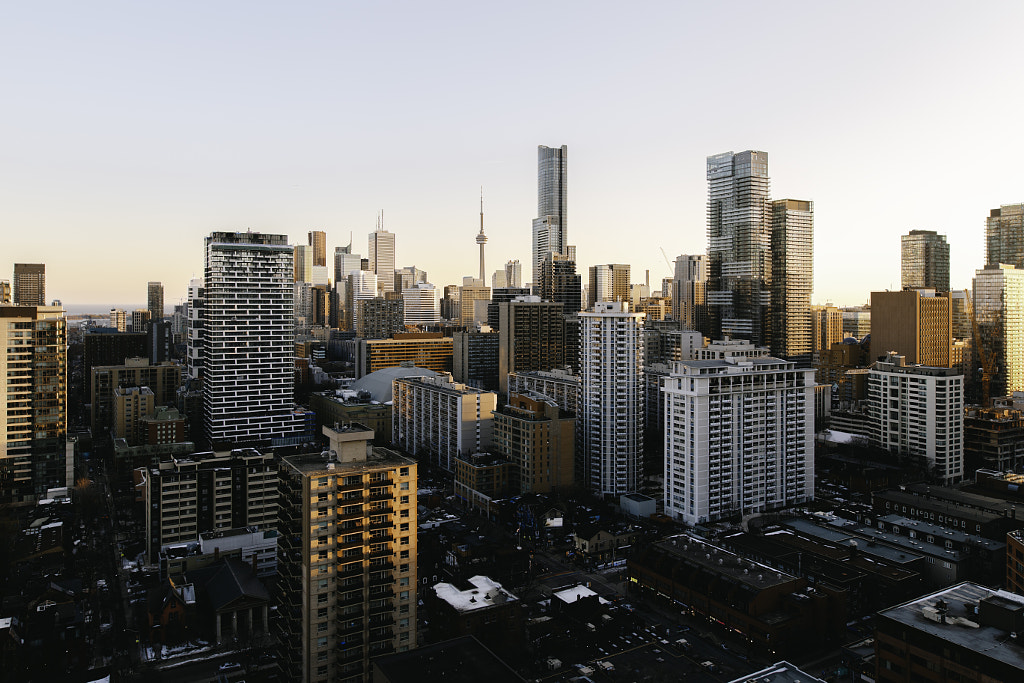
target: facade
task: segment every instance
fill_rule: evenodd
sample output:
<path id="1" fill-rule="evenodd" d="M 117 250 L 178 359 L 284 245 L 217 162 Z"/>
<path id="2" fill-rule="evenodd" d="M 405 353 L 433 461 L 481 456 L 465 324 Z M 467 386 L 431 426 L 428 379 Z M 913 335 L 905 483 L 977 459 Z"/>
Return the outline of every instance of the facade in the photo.
<path id="1" fill-rule="evenodd" d="M 871 355 L 873 359 L 880 359 L 890 352 L 895 352 L 905 357 L 908 364 L 918 364 L 939 367 L 952 367 L 952 319 L 949 293 L 939 295 L 933 290 L 905 290 L 897 292 L 871 292 Z"/>
<path id="2" fill-rule="evenodd" d="M 638 490 L 643 474 L 644 389 L 643 374 L 643 315 L 629 312 L 627 302 L 604 302 L 594 306 L 593 310 L 580 313 L 580 343 L 581 391 L 580 410 L 583 468 L 578 477 L 593 494 L 617 497 Z"/>
<path id="3" fill-rule="evenodd" d="M 346 281 L 351 272 L 361 270 L 361 256 L 351 252 L 351 245 L 344 247 L 336 247 L 334 258 L 334 280 L 336 283 Z"/>
<path id="4" fill-rule="evenodd" d="M 161 321 L 165 317 L 164 312 L 164 289 L 162 283 L 158 282 L 147 282 L 147 309 L 149 312 L 149 317 L 151 321 Z"/>
<path id="5" fill-rule="evenodd" d="M 402 299 L 404 303 L 404 325 L 411 326 L 435 324 L 440 321 L 440 302 L 436 288 L 430 283 L 421 282 L 406 288 L 402 289 Z"/>
<path id="6" fill-rule="evenodd" d="M 459 323 L 464 326 L 472 326 L 478 322 L 482 323 L 486 322 L 486 304 L 490 301 L 491 291 L 489 287 L 483 286 L 483 282 L 472 278 L 465 278 L 463 286 L 459 287 Z M 483 307 L 482 315 L 478 309 L 478 302 L 482 302 Z"/>
<path id="7" fill-rule="evenodd" d="M 690 360 L 695 359 L 703 346 L 703 337 L 700 332 L 687 329 L 678 329 L 677 323 L 671 320 L 661 321 L 653 321 L 645 318 L 644 339 L 644 360 L 645 366 L 655 363 L 669 363 L 673 361 Z"/>
<path id="8" fill-rule="evenodd" d="M 273 455 L 248 448 L 218 453 L 207 452 L 178 457 L 165 457 L 157 466 L 136 469 L 136 483 L 146 508 L 146 539 L 149 562 L 155 562 L 165 546 L 199 541 L 199 533 L 253 526 L 263 529 L 275 529 L 278 519 L 278 474 Z"/>
<path id="9" fill-rule="evenodd" d="M 263 443 L 279 439 L 295 438 L 301 434 L 301 426 L 295 416 L 293 394 L 294 376 L 292 250 L 285 235 L 215 232 L 205 239 L 205 275 L 203 309 L 203 419 L 206 436 L 213 444 Z"/>
<path id="10" fill-rule="evenodd" d="M 308 244 L 312 249 L 312 266 L 327 266 L 327 258 L 326 235 L 325 231 L 308 231 Z"/>
<path id="11" fill-rule="evenodd" d="M 489 517 L 498 514 L 499 508 L 495 503 L 514 494 L 513 488 L 515 465 L 506 458 L 486 452 L 456 456 L 453 487 L 455 497 L 467 508 L 478 510 Z"/>
<path id="12" fill-rule="evenodd" d="M 537 394 L 529 395 L 511 394 L 508 403 L 494 413 L 493 451 L 507 458 L 514 466 L 514 483 L 518 493 L 550 493 L 554 488 L 570 488 L 574 482 L 574 451 L 575 415 L 559 407 L 555 401 Z"/>
<path id="13" fill-rule="evenodd" d="M 811 304 L 813 288 L 813 201 L 783 199 L 771 202 L 772 216 L 771 249 L 771 351 L 774 356 L 799 362 L 804 365 L 810 365 L 814 346 Z"/>
<path id="14" fill-rule="evenodd" d="M 360 378 L 384 368 L 396 367 L 409 362 L 419 368 L 423 368 L 437 372 L 451 372 L 453 360 L 453 337 L 443 337 L 438 333 L 397 333 L 392 339 L 359 339 L 355 341 L 355 377 Z"/>
<path id="15" fill-rule="evenodd" d="M 1024 595 L 1024 530 L 1015 530 L 1008 533 L 1006 539 L 1006 567 L 1005 584 L 1008 590 L 1019 595 Z"/>
<path id="16" fill-rule="evenodd" d="M 305 245 L 296 245 L 293 249 L 293 278 L 295 283 L 313 283 L 313 251 L 311 246 Z"/>
<path id="17" fill-rule="evenodd" d="M 507 261 L 504 267 L 505 273 L 505 287 L 523 287 L 522 276 L 522 265 L 518 259 Z"/>
<path id="18" fill-rule="evenodd" d="M 163 406 L 154 407 L 153 413 L 140 418 L 140 436 L 141 444 L 150 445 L 158 445 L 177 444 L 186 442 L 185 419 L 176 408 Z"/>
<path id="19" fill-rule="evenodd" d="M 68 485 L 66 456 L 68 380 L 67 375 L 67 338 L 65 313 L 62 307 L 12 306 L 0 306 L 0 368 L 5 378 L 0 390 L 0 504 L 31 503 L 49 488 Z"/>
<path id="20" fill-rule="evenodd" d="M 983 269 L 977 270 L 972 287 L 973 311 L 977 322 L 979 337 L 976 342 L 982 345 L 994 364 L 991 380 L 990 397 L 1006 396 L 1016 391 L 1024 391 L 1024 270 L 1003 264 L 989 264 Z M 976 350 L 974 367 L 981 367 Z"/>
<path id="21" fill-rule="evenodd" d="M 10 280 L 4 279 L 0 279 L 0 305 L 10 305 L 12 301 L 11 285 Z"/>
<path id="22" fill-rule="evenodd" d="M 940 293 L 950 292 L 949 277 L 949 247 L 945 236 L 929 230 L 913 230 L 901 237 L 901 279 L 902 289 L 933 289 Z"/>
<path id="23" fill-rule="evenodd" d="M 630 266 L 626 264 L 603 264 L 589 267 L 588 309 L 592 308 L 597 302 L 630 302 Z"/>
<path id="24" fill-rule="evenodd" d="M 716 360 L 675 362 L 661 389 L 665 394 L 665 514 L 691 525 L 737 516 L 802 504 L 814 498 L 814 370 L 796 367 L 795 363 L 769 357 L 731 358 Z"/>
<path id="25" fill-rule="evenodd" d="M 365 270 L 354 270 L 349 273 L 346 291 L 345 318 L 346 328 L 354 331 L 358 329 L 358 316 L 359 302 L 376 298 L 379 292 L 378 277 L 375 273 Z"/>
<path id="26" fill-rule="evenodd" d="M 582 297 L 581 284 L 581 276 L 576 273 L 576 265 L 575 258 L 571 256 L 549 252 L 541 262 L 540 275 L 537 283 L 539 296 L 542 300 L 561 303 L 566 313 L 575 313 L 580 310 Z"/>
<path id="27" fill-rule="evenodd" d="M 515 371 L 548 370 L 565 365 L 563 310 L 561 303 L 540 301 L 538 297 L 530 297 L 523 300 L 499 303 L 499 326 L 498 380 L 501 393 L 508 393 L 508 374 Z"/>
<path id="28" fill-rule="evenodd" d="M 456 332 L 453 336 L 453 367 L 452 371 L 455 381 L 465 383 L 471 386 L 496 391 L 499 387 L 499 336 L 497 332 L 474 331 Z"/>
<path id="29" fill-rule="evenodd" d="M 126 310 L 113 308 L 109 311 L 109 327 L 120 333 L 128 332 L 128 319 Z"/>
<path id="30" fill-rule="evenodd" d="M 150 319 L 150 311 L 147 309 L 137 309 L 132 312 L 130 328 L 130 332 L 145 333 L 147 330 Z"/>
<path id="31" fill-rule="evenodd" d="M 413 456 L 429 458 L 431 462 L 445 471 L 454 472 L 456 457 L 487 450 L 492 443 L 493 413 L 496 407 L 496 394 L 454 382 L 448 376 L 432 377 L 408 377 L 394 380 L 393 388 L 392 444 Z"/>
<path id="32" fill-rule="evenodd" d="M 561 409 L 578 416 L 580 410 L 581 382 L 579 377 L 564 369 L 556 369 L 549 371 L 525 371 L 510 373 L 508 379 L 508 393 L 530 395 L 538 394 L 554 400 Z"/>
<path id="33" fill-rule="evenodd" d="M 114 391 L 114 421 L 112 434 L 113 438 L 123 438 L 130 447 L 143 444 L 142 420 L 155 412 L 154 392 L 147 387 L 116 387 Z"/>
<path id="34" fill-rule="evenodd" d="M 1004 205 L 997 209 L 992 209 L 986 221 L 986 267 L 1001 264 L 1011 265 L 1020 268 L 1024 268 L 1024 204 Z"/>
<path id="35" fill-rule="evenodd" d="M 418 284 L 424 284 L 428 283 L 427 272 L 414 266 L 406 266 L 396 270 L 395 275 L 395 292 L 402 292 L 407 289 L 414 287 Z"/>
<path id="36" fill-rule="evenodd" d="M 373 432 L 359 425 L 347 425 L 337 430 L 323 428 L 331 443 L 327 459 L 320 453 L 284 457 L 281 464 L 280 541 L 278 592 L 281 618 L 279 635 L 283 668 L 292 680 L 313 683 L 370 681 L 371 658 L 391 652 L 403 652 L 416 646 L 417 575 L 417 463 L 388 449 L 371 447 Z"/>
<path id="37" fill-rule="evenodd" d="M 405 330 L 403 299 L 387 299 L 380 297 L 370 299 L 361 299 L 356 302 L 356 336 L 365 339 L 385 339 Z"/>
<path id="38" fill-rule="evenodd" d="M 31 264 L 15 263 L 13 277 L 13 303 L 17 305 L 41 307 L 45 307 L 45 264 Z"/>
<path id="39" fill-rule="evenodd" d="M 980 468 L 998 472 L 1017 472 L 1024 468 L 1024 413 L 1017 409 L 1002 407 L 985 408 L 980 406 L 967 406 L 964 418 L 964 449 L 965 473 L 974 473 Z"/>
<path id="40" fill-rule="evenodd" d="M 884 360 L 876 362 L 869 374 L 868 397 L 871 420 L 870 443 L 891 453 L 918 458 L 944 484 L 959 483 L 964 477 L 964 444 L 963 433 L 964 399 L 963 377 L 950 368 L 907 365 L 905 357 L 890 352 Z"/>
<path id="41" fill-rule="evenodd" d="M 539 280 L 540 267 L 546 255 L 551 252 L 565 255 L 567 243 L 567 148 L 564 144 L 559 148 L 551 148 L 544 146 L 538 146 L 538 209 L 537 218 L 533 220 L 532 261 L 534 284 Z"/>
<path id="42" fill-rule="evenodd" d="M 708 201 L 708 274 L 707 295 L 710 317 L 709 330 L 704 334 L 716 340 L 725 336 L 752 341 L 756 344 L 767 345 L 770 340 L 769 308 L 771 297 L 772 261 L 771 252 L 772 214 L 767 152 L 745 151 L 737 154 L 730 152 L 707 157 Z"/>
<path id="43" fill-rule="evenodd" d="M 858 340 L 863 340 L 863 338 L 871 333 L 871 312 L 869 308 L 865 307 L 850 307 L 842 309 L 842 316 L 843 334 L 847 337 L 852 337 Z"/>
<path id="44" fill-rule="evenodd" d="M 813 354 L 816 361 L 820 360 L 823 354 L 829 351 L 833 344 L 843 341 L 842 318 L 842 311 L 837 307 L 830 305 L 812 307 Z"/>
<path id="45" fill-rule="evenodd" d="M 378 291 L 382 297 L 384 292 L 394 292 L 395 252 L 395 235 L 389 232 L 382 227 L 378 227 L 376 231 L 369 234 L 369 270 L 376 274 Z"/>

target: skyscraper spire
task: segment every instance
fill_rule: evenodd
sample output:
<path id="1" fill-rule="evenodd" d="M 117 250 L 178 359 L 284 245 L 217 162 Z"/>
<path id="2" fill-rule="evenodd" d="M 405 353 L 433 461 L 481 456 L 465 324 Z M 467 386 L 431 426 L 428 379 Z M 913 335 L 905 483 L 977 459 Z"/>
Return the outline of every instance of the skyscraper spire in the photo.
<path id="1" fill-rule="evenodd" d="M 480 231 L 475 239 L 480 248 L 479 277 L 482 286 L 486 286 L 485 277 L 485 267 L 484 246 L 488 239 L 484 233 L 483 195 L 481 186 L 480 203 Z"/>

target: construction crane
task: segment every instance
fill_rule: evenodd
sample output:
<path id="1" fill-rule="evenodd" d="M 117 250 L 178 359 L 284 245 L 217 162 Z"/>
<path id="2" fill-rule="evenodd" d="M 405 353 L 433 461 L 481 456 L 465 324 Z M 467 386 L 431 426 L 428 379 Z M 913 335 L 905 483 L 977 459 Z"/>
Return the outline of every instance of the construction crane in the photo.
<path id="1" fill-rule="evenodd" d="M 983 346 L 973 306 L 970 292 L 965 289 L 965 307 L 972 326 L 974 345 L 981 363 L 982 377 L 982 406 L 988 408 L 990 399 L 990 391 L 991 379 L 994 372 L 994 360 L 991 355 Z"/>
<path id="2" fill-rule="evenodd" d="M 659 247 L 666 263 L 668 267 L 670 277 L 674 277 L 674 270 L 673 266 L 668 257 L 663 247 Z"/>

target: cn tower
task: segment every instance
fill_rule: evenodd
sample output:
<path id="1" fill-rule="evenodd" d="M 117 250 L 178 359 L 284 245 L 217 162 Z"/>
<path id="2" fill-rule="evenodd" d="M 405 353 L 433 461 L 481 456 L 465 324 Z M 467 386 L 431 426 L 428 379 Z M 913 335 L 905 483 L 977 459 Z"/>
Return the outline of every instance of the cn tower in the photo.
<path id="1" fill-rule="evenodd" d="M 484 232 L 483 204 L 482 189 L 481 187 L 480 208 L 480 231 L 475 239 L 480 248 L 479 271 L 479 278 L 482 286 L 486 286 L 485 277 L 485 262 L 484 249 L 487 238 Z"/>

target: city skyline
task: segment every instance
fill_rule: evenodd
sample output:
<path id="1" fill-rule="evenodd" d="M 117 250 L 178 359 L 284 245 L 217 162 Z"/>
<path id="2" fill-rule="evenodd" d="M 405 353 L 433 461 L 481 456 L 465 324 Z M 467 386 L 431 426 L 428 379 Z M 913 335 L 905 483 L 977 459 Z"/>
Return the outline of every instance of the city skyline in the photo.
<path id="1" fill-rule="evenodd" d="M 625 18 L 609 6 L 567 5 L 545 9 L 545 21 L 588 26 L 545 50 L 534 50 L 535 8 L 470 13 L 409 5 L 406 12 L 315 5 L 288 9 L 246 4 L 241 28 L 235 7 L 137 7 L 128 11 L 67 5 L 60 26 L 32 6 L 7 7 L 0 25 L 4 55 L 20 67 L 3 78 L 10 104 L 0 119 L 12 131 L 0 170 L 0 221 L 10 228 L 3 272 L 15 262 L 47 264 L 47 297 L 71 306 L 132 304 L 148 280 L 164 282 L 168 306 L 183 300 L 191 277 L 201 272 L 200 239 L 211 231 L 256 231 L 289 235 L 289 244 L 303 244 L 310 230 L 325 230 L 329 249 L 369 234 L 381 208 L 397 241 L 396 266 L 423 266 L 439 289 L 477 271 L 478 187 L 488 187 L 488 261 L 531 260 L 531 222 L 536 216 L 536 147 L 565 145 L 574 152 L 570 196 L 578 271 L 598 263 L 627 262 L 637 283 L 648 269 L 655 283 L 670 273 L 661 255 L 706 253 L 704 158 L 725 150 L 764 149 L 772 158 L 773 196 L 805 198 L 815 203 L 815 303 L 861 304 L 872 290 L 900 287 L 899 236 L 917 228 L 946 235 L 951 248 L 951 288 L 964 288 L 984 262 L 984 221 L 993 208 L 1024 201 L 1013 160 L 1022 142 L 1009 136 L 1017 94 L 1004 86 L 1020 59 L 1006 42 L 990 40 L 991 26 L 1011 25 L 1024 11 L 1013 5 L 986 6 L 967 15 L 954 6 L 885 6 L 888 20 L 880 26 L 871 7 L 757 6 L 713 9 L 650 5 Z M 715 35 L 799 33 L 801 41 L 734 47 L 722 58 Z M 160 249 L 161 259 L 120 259 L 115 277 L 96 278 L 93 271 L 109 261 L 111 243 L 128 253 Z M 559 84 L 560 107 L 536 107 L 536 76 L 546 68 Z M 737 96 L 739 86 L 756 107 L 705 105 Z M 750 85 L 748 65 L 754 63 L 765 77 Z M 999 92 L 1000 108 L 978 107 Z M 783 75 L 790 89 L 773 85 Z M 347 40 L 330 40 L 342 28 Z"/>

